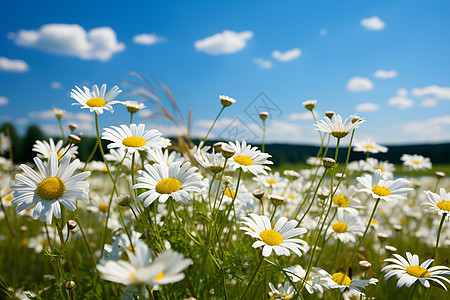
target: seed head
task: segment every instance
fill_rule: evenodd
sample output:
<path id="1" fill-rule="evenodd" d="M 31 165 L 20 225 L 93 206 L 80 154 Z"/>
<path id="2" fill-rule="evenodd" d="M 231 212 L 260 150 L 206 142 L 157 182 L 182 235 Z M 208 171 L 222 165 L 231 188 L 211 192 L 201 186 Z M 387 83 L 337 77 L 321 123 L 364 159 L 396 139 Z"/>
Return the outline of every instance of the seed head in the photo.
<path id="1" fill-rule="evenodd" d="M 260 117 L 263 121 L 266 120 L 269 115 L 269 113 L 267 112 L 260 112 L 259 117 L 260 115 Z"/>
<path id="2" fill-rule="evenodd" d="M 69 231 L 70 229 L 70 231 L 75 229 L 77 226 L 77 222 L 74 220 L 68 220 L 67 223 L 67 227 Z"/>

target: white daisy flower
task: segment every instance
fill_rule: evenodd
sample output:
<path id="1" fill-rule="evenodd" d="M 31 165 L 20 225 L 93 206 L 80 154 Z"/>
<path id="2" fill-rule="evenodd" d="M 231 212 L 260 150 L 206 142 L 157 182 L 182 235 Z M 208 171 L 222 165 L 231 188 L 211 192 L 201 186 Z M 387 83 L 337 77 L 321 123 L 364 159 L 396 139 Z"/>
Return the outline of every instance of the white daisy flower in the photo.
<path id="1" fill-rule="evenodd" d="M 152 148 L 164 148 L 170 145 L 165 138 L 162 137 L 162 133 L 155 129 L 145 130 L 145 125 L 143 124 L 135 125 L 137 124 L 131 124 L 130 126 L 122 125 L 119 127 L 113 126 L 110 128 L 105 128 L 101 139 L 112 141 L 107 147 L 112 150 L 116 148 L 124 150 L 128 150 L 128 153 L 132 153 L 136 151 L 143 150 L 149 151 Z"/>
<path id="2" fill-rule="evenodd" d="M 253 177 L 253 180 L 257 181 L 260 185 L 260 186 L 268 188 L 270 187 L 273 188 L 278 188 L 283 189 L 287 186 L 288 182 L 287 178 L 285 178 L 281 177 L 278 171 L 274 173 L 270 173 L 267 175 L 258 175 L 255 177 Z"/>
<path id="3" fill-rule="evenodd" d="M 138 244 L 144 242 L 140 239 L 142 234 L 138 232 L 132 230 L 130 234 L 130 238 L 129 239 L 128 234 L 124 233 L 118 236 L 113 236 L 114 242 L 110 245 L 105 243 L 104 249 L 104 253 L 115 260 L 119 260 L 122 256 L 123 253 L 126 253 L 125 250 L 134 251 L 134 249 Z M 131 237 L 131 242 L 129 241 Z"/>
<path id="4" fill-rule="evenodd" d="M 143 188 L 148 190 L 140 194 L 136 199 L 136 203 L 144 199 L 144 206 L 147 207 L 157 199 L 164 204 L 171 196 L 176 201 L 180 201 L 187 204 L 191 197 L 190 192 L 201 192 L 204 183 L 202 181 L 202 175 L 195 171 L 199 170 L 195 167 L 190 168 L 191 165 L 189 161 L 182 164 L 178 161 L 168 166 L 164 164 L 145 165 L 145 170 L 139 170 L 137 180 L 138 183 L 133 186 L 133 189 Z"/>
<path id="5" fill-rule="evenodd" d="M 149 284 L 154 290 L 158 290 L 160 285 L 162 285 L 177 282 L 183 280 L 185 276 L 183 272 L 181 272 L 194 262 L 190 258 L 184 259 L 183 255 L 172 250 L 168 249 L 156 257 L 152 262 L 151 266 L 155 275 Z"/>
<path id="6" fill-rule="evenodd" d="M 358 291 L 356 292 L 361 292 L 359 288 L 364 288 L 364 289 L 370 284 L 375 285 L 378 283 L 378 279 L 374 278 L 367 280 L 354 279 L 354 280 L 350 279 L 348 276 L 341 272 L 339 272 L 331 275 L 331 279 L 334 281 L 335 285 L 330 287 L 332 289 L 336 289 L 338 288 L 342 292 L 348 288 L 351 289 Z"/>
<path id="7" fill-rule="evenodd" d="M 308 293 L 312 294 L 316 292 L 320 293 L 324 293 L 324 291 L 328 289 L 335 284 L 330 275 L 325 270 L 318 268 L 313 267 L 309 274 L 309 277 L 305 281 L 303 280 L 306 275 L 306 271 L 300 265 L 296 265 L 285 269 L 286 273 L 291 279 L 295 283 L 299 281 L 304 281 L 304 286 L 307 289 Z"/>
<path id="8" fill-rule="evenodd" d="M 382 173 L 382 179 L 389 180 L 393 179 L 393 172 L 395 171 L 395 167 L 394 164 L 390 163 L 387 161 L 378 161 L 377 159 L 369 157 L 366 161 L 362 161 L 362 167 L 364 171 L 375 172 L 378 168 Z"/>
<path id="9" fill-rule="evenodd" d="M 426 194 L 428 198 L 429 202 L 423 203 L 421 204 L 429 207 L 424 208 L 426 209 L 430 209 L 436 211 L 437 211 L 440 216 L 445 215 L 446 215 L 448 221 L 450 221 L 450 193 L 447 193 L 445 189 L 441 188 L 440 189 L 440 193 L 439 195 L 430 191 L 425 191 Z"/>
<path id="10" fill-rule="evenodd" d="M 356 243 L 356 236 L 362 236 L 365 228 L 363 227 L 361 222 L 358 216 L 347 213 L 338 209 L 337 218 L 332 221 L 331 226 L 328 230 L 328 235 L 332 235 L 336 240 L 339 239 L 342 243 L 346 244 L 350 242 Z"/>
<path id="11" fill-rule="evenodd" d="M 327 116 L 324 120 L 320 120 L 314 124 L 317 130 L 328 133 L 337 138 L 343 138 L 349 134 L 352 130 L 358 127 L 362 123 L 366 121 L 360 117 L 356 122 L 352 122 L 356 115 L 349 116 L 343 123 L 341 115 L 336 114 L 331 120 Z"/>
<path id="12" fill-rule="evenodd" d="M 412 155 L 408 154 L 403 154 L 401 158 L 399 158 L 403 161 L 403 165 L 415 171 L 416 170 L 432 169 L 432 164 L 430 160 L 430 158 L 415 154 Z"/>
<path id="13" fill-rule="evenodd" d="M 76 86 L 76 90 L 72 88 L 71 94 L 71 98 L 75 99 L 78 102 L 71 105 L 81 105 L 81 108 L 88 108 L 92 112 L 99 114 L 103 114 L 103 110 L 107 110 L 114 113 L 113 104 L 122 103 L 121 101 L 114 101 L 115 97 L 122 92 L 116 85 L 106 94 L 107 85 L 103 84 L 99 90 L 97 85 L 92 86 L 92 91 L 87 87 L 83 85 L 83 90 Z"/>
<path id="14" fill-rule="evenodd" d="M 299 256 L 302 256 L 301 250 L 305 253 L 305 246 L 308 246 L 306 242 L 297 238 L 291 238 L 307 232 L 307 230 L 303 228 L 296 228 L 298 221 L 294 220 L 289 220 L 285 217 L 280 217 L 273 228 L 270 222 L 270 219 L 266 216 L 254 214 L 248 214 L 252 218 L 244 217 L 244 221 L 240 222 L 250 227 L 243 227 L 239 228 L 247 232 L 244 233 L 252 237 L 260 240 L 255 242 L 251 245 L 255 248 L 263 246 L 262 255 L 266 257 L 270 255 L 273 249 L 277 255 L 283 255 L 290 256 L 290 250 Z"/>
<path id="15" fill-rule="evenodd" d="M 312 111 L 315 107 L 317 103 L 317 100 L 305 100 L 307 101 L 303 101 L 302 104 L 306 109 Z"/>
<path id="16" fill-rule="evenodd" d="M 376 170 L 373 176 L 369 175 L 362 176 L 357 178 L 357 181 L 365 187 L 361 189 L 360 188 L 359 192 L 365 192 L 372 195 L 376 199 L 378 198 L 383 199 L 389 202 L 393 199 L 404 200 L 407 198 L 403 195 L 409 193 L 414 189 L 410 188 L 404 188 L 410 183 L 406 180 L 401 178 L 394 180 L 386 180 L 381 179 L 382 174 L 381 170 Z"/>
<path id="17" fill-rule="evenodd" d="M 262 174 L 267 175 L 266 171 L 271 169 L 266 165 L 274 162 L 267 160 L 272 156 L 266 153 L 263 153 L 255 147 L 252 148 L 251 145 L 247 145 L 246 141 L 243 139 L 242 144 L 237 141 L 236 140 L 236 144 L 232 142 L 228 144 L 233 150 L 235 153 L 235 155 L 229 159 L 230 166 L 235 170 L 241 168 L 245 172 L 249 171 L 255 175 Z"/>
<path id="18" fill-rule="evenodd" d="M 2 132 L 0 132 L 0 155 L 2 155 L 9 151 L 9 150 L 11 143 L 9 138 Z"/>
<path id="19" fill-rule="evenodd" d="M 377 144 L 374 140 L 370 139 L 367 139 L 363 140 L 355 140 L 352 146 L 353 148 L 352 150 L 356 152 L 360 152 L 376 154 L 377 153 L 386 153 L 388 150 L 388 148 L 384 146 Z"/>
<path id="20" fill-rule="evenodd" d="M 293 299 L 294 295 L 295 295 L 295 291 L 294 287 L 289 284 L 289 282 L 285 282 L 284 287 L 282 284 L 278 284 L 277 290 L 272 283 L 269 283 L 269 288 L 270 286 L 271 292 L 269 294 L 271 300 L 288 300 Z"/>
<path id="21" fill-rule="evenodd" d="M 41 159 L 48 159 L 52 152 L 57 154 L 58 159 L 60 159 L 62 155 L 68 154 L 74 157 L 78 154 L 78 146 L 70 145 L 63 147 L 64 141 L 60 140 L 55 144 L 54 140 L 50 137 L 49 142 L 37 140 L 33 146 L 32 150 L 37 153 L 37 156 Z"/>
<path id="22" fill-rule="evenodd" d="M 18 205 L 17 210 L 19 212 L 24 210 L 35 204 L 36 205 L 33 211 L 33 218 L 41 220 L 51 224 L 53 214 L 57 218 L 61 218 L 61 209 L 60 204 L 62 204 L 68 209 L 72 211 L 76 210 L 76 201 L 80 200 L 84 201 L 88 200 L 89 184 L 85 179 L 90 175 L 90 172 L 85 172 L 72 176 L 80 163 L 78 158 L 71 163 L 71 155 L 64 155 L 59 165 L 57 154 L 53 152 L 50 155 L 48 163 L 43 163 L 38 157 L 33 159 L 40 173 L 38 173 L 23 163 L 20 167 L 27 175 L 17 174 L 15 177 L 20 183 L 11 187 L 14 191 L 12 205 Z"/>
<path id="23" fill-rule="evenodd" d="M 220 98 L 221 104 L 225 107 L 227 107 L 235 103 L 236 101 L 235 99 L 225 95 L 219 95 L 219 100 Z"/>
<path id="24" fill-rule="evenodd" d="M 175 151 L 168 152 L 170 151 L 166 149 L 164 149 L 164 150 L 160 148 L 153 148 L 155 149 L 150 149 L 147 153 L 147 160 L 151 161 L 156 163 L 169 165 L 175 162 L 175 161 L 179 161 L 183 162 L 185 158 L 181 158 L 181 154 Z"/>
<path id="25" fill-rule="evenodd" d="M 224 165 L 225 163 L 225 159 L 222 154 L 218 153 L 216 153 L 213 148 L 212 153 L 208 153 L 204 148 L 194 154 L 194 157 L 199 164 L 206 169 L 207 169 L 213 173 L 216 174 L 223 170 Z"/>
<path id="26" fill-rule="evenodd" d="M 408 288 L 418 280 L 423 285 L 428 289 L 430 286 L 430 280 L 438 284 L 447 290 L 447 287 L 443 284 L 441 280 L 450 283 L 449 279 L 440 275 L 450 275 L 450 268 L 443 266 L 435 266 L 428 269 L 428 268 L 432 263 L 434 259 L 428 259 L 419 265 L 419 259 L 418 255 L 413 255 L 409 252 L 406 252 L 407 260 L 398 254 L 393 254 L 395 258 L 390 258 L 383 260 L 392 264 L 384 267 L 381 271 L 386 272 L 385 277 L 386 280 L 395 275 L 399 280 L 397 283 L 397 287 L 401 287 L 405 285 Z"/>
<path id="27" fill-rule="evenodd" d="M 132 114 L 136 113 L 140 110 L 146 108 L 146 106 L 142 103 L 135 101 L 125 101 L 124 104 L 129 112 Z"/>
<path id="28" fill-rule="evenodd" d="M 358 211 L 356 208 L 360 208 L 361 201 L 354 197 L 358 190 L 357 188 L 352 185 L 348 187 L 344 185 L 340 185 L 335 195 L 332 199 L 332 206 L 340 210 L 344 211 L 353 215 L 358 215 Z"/>

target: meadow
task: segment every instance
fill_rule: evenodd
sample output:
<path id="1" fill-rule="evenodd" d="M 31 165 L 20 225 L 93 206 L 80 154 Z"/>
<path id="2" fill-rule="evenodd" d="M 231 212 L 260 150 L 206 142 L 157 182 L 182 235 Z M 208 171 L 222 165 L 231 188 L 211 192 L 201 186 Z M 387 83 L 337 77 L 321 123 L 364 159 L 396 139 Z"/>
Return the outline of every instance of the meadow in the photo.
<path id="1" fill-rule="evenodd" d="M 11 299 L 351 299 L 450 299 L 450 261 L 450 193 L 449 165 L 432 165 L 433 157 L 404 153 L 401 166 L 377 159 L 377 155 L 390 150 L 372 140 L 358 139 L 358 128 L 371 121 L 354 115 L 342 117 L 338 112 L 327 112 L 324 119 L 312 122 L 310 131 L 316 131 L 322 142 L 316 155 L 299 164 L 283 164 L 273 167 L 271 152 L 265 152 L 264 137 L 260 148 L 247 144 L 246 140 L 211 143 L 208 138 L 214 123 L 204 138 L 195 144 L 189 135 L 189 129 L 175 140 L 169 140 L 157 129 L 133 122 L 133 115 L 148 105 L 174 124 L 189 127 L 168 89 L 164 99 L 157 97 L 149 90 L 139 91 L 143 102 L 121 101 L 119 87 L 94 86 L 72 89 L 73 102 L 94 114 L 97 138 L 86 160 L 80 161 L 78 151 L 84 141 L 75 124 L 63 129 L 64 110 L 55 109 L 55 125 L 61 129 L 61 139 L 38 140 L 32 147 L 33 163 L 17 165 L 13 161 L 14 146 L 7 131 L 0 134 L 0 195 L 2 208 L 0 234 L 0 297 Z M 111 114 L 118 105 L 126 105 L 130 120 L 122 120 L 124 125 L 101 128 L 102 114 Z M 235 103 L 236 99 L 219 95 L 217 121 L 223 111 Z M 317 101 L 309 99 L 302 104 L 315 117 Z M 269 113 L 260 112 L 261 125 L 265 123 Z M 354 161 L 355 152 L 365 158 Z M 340 147 L 343 140 L 350 146 Z"/>

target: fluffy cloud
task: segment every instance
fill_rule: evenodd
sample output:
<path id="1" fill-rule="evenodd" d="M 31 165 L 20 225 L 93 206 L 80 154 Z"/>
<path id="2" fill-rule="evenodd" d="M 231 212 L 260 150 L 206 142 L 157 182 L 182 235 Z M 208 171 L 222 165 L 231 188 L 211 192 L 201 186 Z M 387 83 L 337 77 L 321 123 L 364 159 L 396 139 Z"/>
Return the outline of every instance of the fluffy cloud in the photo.
<path id="1" fill-rule="evenodd" d="M 421 142 L 426 141 L 447 141 L 450 137 L 450 115 L 445 115 L 443 116 L 435 117 L 422 121 L 417 121 L 409 122 L 403 125 L 403 134 L 410 134 L 421 140 Z"/>
<path id="2" fill-rule="evenodd" d="M 347 84 L 347 88 L 349 91 L 356 92 L 367 91 L 373 89 L 374 85 L 368 78 L 360 77 L 357 76 L 350 79 Z"/>
<path id="3" fill-rule="evenodd" d="M 93 59 L 104 61 L 108 60 L 116 53 L 125 50 L 125 44 L 118 41 L 114 30 L 109 27 L 98 27 L 87 31 L 78 24 L 47 24 L 36 30 L 21 30 L 16 33 L 12 33 L 8 35 L 16 44 L 20 46 L 38 49 L 49 53 L 80 58 L 88 60 Z"/>
<path id="4" fill-rule="evenodd" d="M 371 102 L 365 102 L 367 103 L 362 103 L 356 106 L 355 109 L 356 112 L 369 112 L 376 111 L 379 109 L 379 105 L 376 104 Z"/>
<path id="5" fill-rule="evenodd" d="M 408 94 L 408 90 L 404 88 L 401 88 L 397 90 L 397 93 L 396 91 L 397 96 L 402 97 L 406 97 Z"/>
<path id="6" fill-rule="evenodd" d="M 431 98 L 427 98 L 421 101 L 421 106 L 424 107 L 433 107 L 437 105 L 438 104 L 438 100 Z"/>
<path id="7" fill-rule="evenodd" d="M 5 57 L 0 57 L 0 70 L 8 72 L 24 72 L 28 71 L 29 67 L 27 63 L 25 61 L 21 60 L 9 59 Z"/>
<path id="8" fill-rule="evenodd" d="M 378 70 L 374 72 L 374 77 L 379 78 L 385 79 L 394 78 L 398 76 L 397 71 L 393 70 Z"/>
<path id="9" fill-rule="evenodd" d="M 151 34 L 146 33 L 142 33 L 142 34 L 135 35 L 133 38 L 133 42 L 139 44 L 148 45 L 152 45 L 166 41 L 166 38 L 164 37 L 159 36 L 155 33 L 149 33 Z"/>
<path id="10" fill-rule="evenodd" d="M 9 99 L 7 97 L 1 96 L 0 97 L 0 106 L 7 105 L 9 103 Z"/>
<path id="11" fill-rule="evenodd" d="M 153 112 L 149 109 L 142 109 L 141 111 L 140 109 L 138 113 L 137 113 L 139 117 L 144 118 L 150 118 L 153 114 Z"/>
<path id="12" fill-rule="evenodd" d="M 293 120 L 291 121 L 300 120 L 313 120 L 313 116 L 312 116 L 311 112 L 307 111 L 308 112 L 301 112 L 303 113 L 296 112 L 292 113 L 288 116 L 288 120 Z M 314 112 L 316 117 L 317 120 L 318 118 L 318 113 Z"/>
<path id="13" fill-rule="evenodd" d="M 266 69 L 271 69 L 272 67 L 272 62 L 268 60 L 261 58 L 254 58 L 253 61 L 256 64 L 261 68 Z"/>
<path id="14" fill-rule="evenodd" d="M 385 23 L 379 17 L 375 16 L 368 18 L 361 19 L 360 24 L 366 28 L 368 30 L 380 30 L 384 28 L 385 27 Z"/>
<path id="15" fill-rule="evenodd" d="M 433 85 L 422 88 L 413 88 L 412 90 L 412 94 L 416 97 L 422 98 L 423 97 L 427 97 L 439 99 L 443 99 L 450 100 L 450 87 L 441 87 L 436 85 Z"/>
<path id="16" fill-rule="evenodd" d="M 83 112 L 74 113 L 67 111 L 66 112 L 63 119 L 63 120 L 73 122 L 93 122 L 93 115 L 89 113 Z M 27 115 L 31 118 L 45 120 L 49 120 L 56 119 L 54 112 L 51 108 L 47 110 L 37 111 L 30 111 Z"/>
<path id="17" fill-rule="evenodd" d="M 224 30 L 223 32 L 217 33 L 213 35 L 200 40 L 195 41 L 194 47 L 198 51 L 213 55 L 226 54 L 234 53 L 239 51 L 246 47 L 247 41 L 253 38 L 253 31 L 244 31 L 240 33 L 228 30 Z"/>
<path id="18" fill-rule="evenodd" d="M 272 57 L 273 57 L 283 62 L 292 60 L 297 58 L 300 57 L 302 52 L 301 51 L 299 48 L 293 48 L 295 49 L 288 50 L 285 52 L 284 53 L 279 51 L 280 50 L 276 50 L 272 52 Z"/>
<path id="19" fill-rule="evenodd" d="M 50 87 L 53 89 L 58 89 L 62 88 L 62 84 L 58 81 L 53 81 L 50 83 Z"/>
<path id="20" fill-rule="evenodd" d="M 393 97 L 388 100 L 388 104 L 391 106 L 397 107 L 399 109 L 406 109 L 414 105 L 414 101 L 410 99 L 403 97 Z"/>

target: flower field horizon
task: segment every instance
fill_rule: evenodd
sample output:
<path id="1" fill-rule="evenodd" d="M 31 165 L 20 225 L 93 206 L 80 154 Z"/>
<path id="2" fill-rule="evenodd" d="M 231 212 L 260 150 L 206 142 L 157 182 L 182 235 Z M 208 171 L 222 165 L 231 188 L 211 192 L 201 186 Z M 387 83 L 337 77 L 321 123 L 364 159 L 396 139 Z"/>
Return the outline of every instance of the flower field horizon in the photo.
<path id="1" fill-rule="evenodd" d="M 141 101 L 125 101 L 118 86 L 109 89 L 104 85 L 74 87 L 71 92 L 72 104 L 93 115 L 96 140 L 84 162 L 79 159 L 79 151 L 86 139 L 75 124 L 63 126 L 66 110 L 54 108 L 54 127 L 62 133 L 59 138 L 38 140 L 28 149 L 33 155 L 33 162 L 14 164 L 15 147 L 9 130 L 0 133 L 1 265 L 0 296 L 11 299 L 349 299 L 448 299 L 450 283 L 450 192 L 450 178 L 440 169 L 433 168 L 433 158 L 406 152 L 401 157 L 402 167 L 376 157 L 390 150 L 372 139 L 359 138 L 358 130 L 374 120 L 356 115 L 342 116 L 337 112 L 327 111 L 322 119 L 316 119 L 315 109 L 327 110 L 318 101 L 306 100 L 297 104 L 313 117 L 309 130 L 320 138 L 318 152 L 299 165 L 275 165 L 266 142 L 266 121 L 271 113 L 263 111 L 258 112 L 263 134 L 258 138 L 261 148 L 243 139 L 232 139 L 211 143 L 210 133 L 225 111 L 238 104 L 240 100 L 221 94 L 217 100 L 218 113 L 204 137 L 195 143 L 190 135 L 190 123 L 166 86 L 161 96 L 139 90 Z M 183 133 L 169 140 L 157 127 L 144 122 L 135 122 L 135 114 L 147 106 L 180 128 Z M 103 118 L 121 107 L 126 107 L 129 116 L 112 126 L 104 126 Z M 352 159 L 361 154 L 363 159 Z"/>

